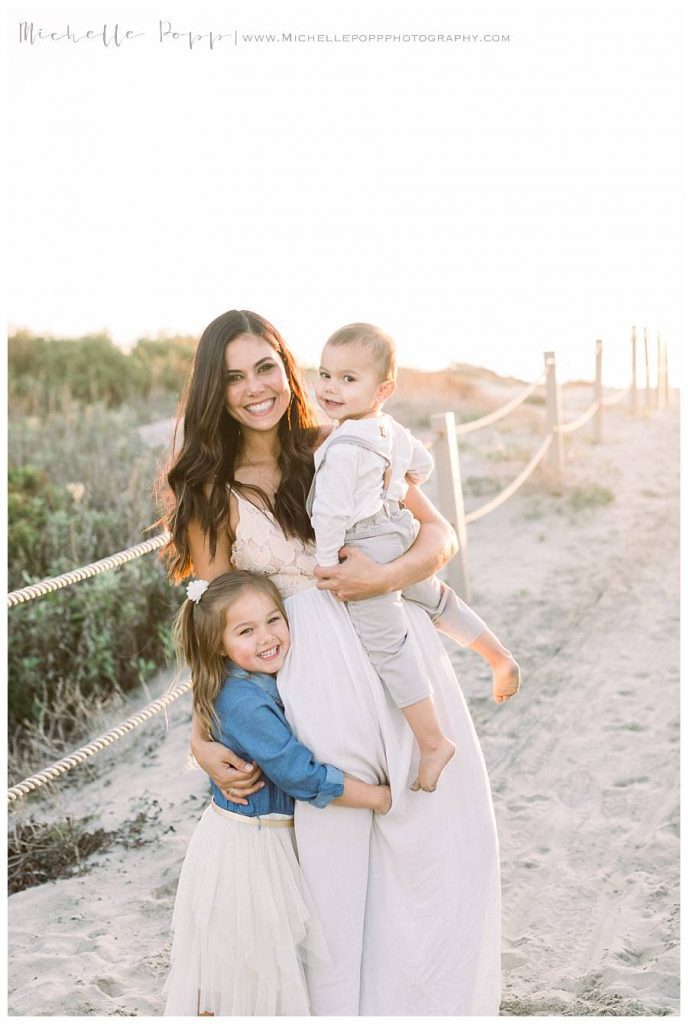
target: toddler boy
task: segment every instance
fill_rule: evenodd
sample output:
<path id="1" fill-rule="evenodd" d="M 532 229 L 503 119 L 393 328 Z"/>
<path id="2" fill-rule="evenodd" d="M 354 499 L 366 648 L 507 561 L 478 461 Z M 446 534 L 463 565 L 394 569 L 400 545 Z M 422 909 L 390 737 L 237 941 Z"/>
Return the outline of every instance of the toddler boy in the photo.
<path id="1" fill-rule="evenodd" d="M 307 504 L 316 537 L 316 558 L 321 567 L 338 565 L 338 551 L 343 545 L 356 547 L 380 565 L 393 561 L 413 544 L 420 526 L 409 511 L 401 506 L 409 481 L 422 484 L 432 472 L 433 460 L 420 441 L 381 409 L 395 389 L 396 357 L 394 341 L 384 332 L 369 324 L 355 323 L 337 330 L 325 344 L 315 393 L 320 407 L 339 424 L 315 453 L 315 473 Z M 418 777 L 410 788 L 433 791 L 446 764 L 455 754 L 455 744 L 440 730 L 428 680 L 409 639 L 407 614 L 403 599 L 414 601 L 428 612 L 438 628 L 464 647 L 473 644 L 488 627 L 447 585 L 434 576 L 402 590 L 347 604 L 350 616 L 363 645 L 396 706 L 403 711 L 420 749 Z M 492 667 L 508 680 L 504 699 L 519 690 L 518 667 L 507 652 L 509 664 Z"/>

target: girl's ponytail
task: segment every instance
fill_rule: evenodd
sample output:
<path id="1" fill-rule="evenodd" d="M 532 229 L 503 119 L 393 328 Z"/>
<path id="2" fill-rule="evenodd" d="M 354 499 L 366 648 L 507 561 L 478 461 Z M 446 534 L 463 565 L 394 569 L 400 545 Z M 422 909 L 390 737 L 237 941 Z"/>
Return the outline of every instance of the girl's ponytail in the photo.
<path id="1" fill-rule="evenodd" d="M 194 602 L 188 598 L 182 606 L 175 620 L 173 628 L 173 639 L 178 660 L 186 663 L 191 668 L 192 678 L 199 659 L 198 648 L 195 636 L 193 615 L 194 611 Z"/>

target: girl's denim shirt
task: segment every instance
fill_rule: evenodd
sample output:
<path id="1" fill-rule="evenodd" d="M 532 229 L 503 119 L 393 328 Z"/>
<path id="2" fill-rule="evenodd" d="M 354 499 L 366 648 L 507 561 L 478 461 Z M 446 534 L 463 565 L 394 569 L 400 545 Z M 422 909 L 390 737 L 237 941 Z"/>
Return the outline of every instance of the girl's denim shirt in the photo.
<path id="1" fill-rule="evenodd" d="M 255 761 L 263 770 L 264 788 L 248 797 L 246 805 L 234 804 L 227 800 L 215 783 L 211 781 L 212 799 L 218 806 L 253 818 L 273 812 L 293 814 L 294 799 L 308 802 L 317 807 L 325 807 L 343 792 L 344 775 L 339 768 L 318 762 L 311 751 L 296 739 L 287 721 L 274 676 L 263 673 L 248 672 L 231 663 L 227 678 L 215 702 L 220 728 L 215 722 L 213 732 L 214 738 L 234 751 L 236 755 L 247 761 Z"/>

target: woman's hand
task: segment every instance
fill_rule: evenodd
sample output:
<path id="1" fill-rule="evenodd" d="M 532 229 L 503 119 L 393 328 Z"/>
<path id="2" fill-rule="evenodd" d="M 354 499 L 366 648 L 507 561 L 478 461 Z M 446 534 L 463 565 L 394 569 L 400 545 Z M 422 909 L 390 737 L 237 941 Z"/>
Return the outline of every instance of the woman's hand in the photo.
<path id="1" fill-rule="evenodd" d="M 245 761 L 228 748 L 217 742 L 209 740 L 204 736 L 195 713 L 192 718 L 191 746 L 192 752 L 197 762 L 202 769 L 220 789 L 225 797 L 232 803 L 244 805 L 249 801 L 245 798 L 265 787 L 265 781 L 260 781 L 262 773 L 261 768 L 254 763 Z"/>
<path id="2" fill-rule="evenodd" d="M 315 571 L 318 589 L 329 590 L 339 601 L 356 601 L 386 593 L 391 589 L 388 584 L 388 566 L 376 563 L 358 549 L 343 546 L 338 553 L 345 560 L 337 566 L 317 567 Z"/>
<path id="3" fill-rule="evenodd" d="M 406 553 L 386 565 L 379 565 L 356 549 L 345 547 L 340 550 L 340 555 L 347 560 L 336 567 L 316 568 L 317 588 L 330 590 L 340 601 L 355 601 L 398 590 L 427 578 L 434 574 L 455 555 L 458 547 L 453 529 L 417 486 L 410 486 L 404 503 L 420 523 L 420 529 L 415 541 Z"/>
<path id="4" fill-rule="evenodd" d="M 194 751 L 194 755 L 200 766 L 204 770 L 220 789 L 225 797 L 232 803 L 243 805 L 248 803 L 246 798 L 264 787 L 266 782 L 260 781 L 262 773 L 261 768 L 254 763 L 245 762 L 230 750 L 219 743 L 206 741 L 202 750 Z"/>

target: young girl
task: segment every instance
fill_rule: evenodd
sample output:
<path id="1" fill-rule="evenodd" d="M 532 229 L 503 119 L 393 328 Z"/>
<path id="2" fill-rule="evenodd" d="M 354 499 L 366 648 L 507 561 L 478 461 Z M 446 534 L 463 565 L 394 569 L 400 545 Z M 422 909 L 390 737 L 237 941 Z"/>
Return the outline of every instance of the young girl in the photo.
<path id="1" fill-rule="evenodd" d="M 279 593 L 269 578 L 241 570 L 190 584 L 176 624 L 177 642 L 191 668 L 194 708 L 209 735 L 263 768 L 266 784 L 243 805 L 230 804 L 215 784 L 211 782 L 212 798 L 192 836 L 182 869 L 174 909 L 171 969 L 165 984 L 166 1015 L 233 1015 L 256 1016 L 311 1015 L 303 965 L 312 958 L 330 960 L 297 860 L 293 828 L 294 798 L 322 807 L 330 803 L 387 813 L 391 804 L 390 787 L 359 782 L 332 765 L 318 763 L 311 752 L 296 740 L 284 715 L 274 676 L 282 666 L 290 647 L 289 627 Z"/>

